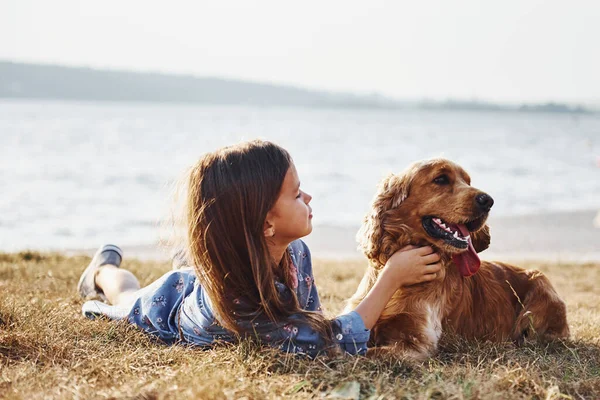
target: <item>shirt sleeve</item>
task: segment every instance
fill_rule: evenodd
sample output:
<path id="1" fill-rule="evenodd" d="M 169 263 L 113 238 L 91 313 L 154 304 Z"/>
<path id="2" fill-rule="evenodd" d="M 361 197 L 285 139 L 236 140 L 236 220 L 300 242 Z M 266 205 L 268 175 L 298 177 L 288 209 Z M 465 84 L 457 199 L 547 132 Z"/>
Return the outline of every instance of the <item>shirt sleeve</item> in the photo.
<path id="1" fill-rule="evenodd" d="M 367 350 L 367 343 L 370 337 L 370 331 L 365 326 L 361 316 L 356 311 L 352 311 L 338 316 L 332 320 L 333 340 L 341 349 L 350 354 L 365 354 Z M 322 309 L 320 302 L 318 291 L 313 278 L 313 284 L 309 298 L 312 302 L 309 304 L 320 313 Z"/>
<path id="2" fill-rule="evenodd" d="M 327 344 L 322 336 L 318 333 L 304 320 L 303 316 L 299 315 L 290 318 L 288 323 L 281 327 L 269 332 L 256 332 L 263 343 L 280 349 L 285 352 L 303 354 L 313 358 L 327 349 Z M 355 311 L 339 316 L 331 321 L 333 333 L 333 345 L 338 347 L 347 353 L 353 355 L 364 355 L 367 350 L 367 343 L 370 335 L 370 331 L 366 329 L 361 317 Z"/>
<path id="3" fill-rule="evenodd" d="M 346 352 L 350 354 L 358 354 L 365 355 L 368 347 L 367 344 L 370 337 L 370 331 L 365 326 L 361 316 L 355 311 L 339 316 L 332 321 L 332 326 L 334 335 L 334 339 L 338 345 Z"/>

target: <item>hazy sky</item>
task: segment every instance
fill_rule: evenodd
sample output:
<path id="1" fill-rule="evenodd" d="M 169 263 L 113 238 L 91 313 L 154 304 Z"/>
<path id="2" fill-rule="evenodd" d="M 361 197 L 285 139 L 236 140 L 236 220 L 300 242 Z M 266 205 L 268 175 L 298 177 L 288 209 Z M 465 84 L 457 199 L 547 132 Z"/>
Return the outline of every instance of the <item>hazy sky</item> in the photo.
<path id="1" fill-rule="evenodd" d="M 438 99 L 454 98 L 469 99 L 474 98 L 508 102 L 557 100 L 600 104 L 600 1 L 479 0 L 401 1 L 362 0 L 318 1 L 209 1 L 65 0 L 0 0 L 0 59 L 112 68 L 183 73 L 283 83 L 312 88 L 365 93 L 375 92 L 403 99 L 425 98 Z"/>

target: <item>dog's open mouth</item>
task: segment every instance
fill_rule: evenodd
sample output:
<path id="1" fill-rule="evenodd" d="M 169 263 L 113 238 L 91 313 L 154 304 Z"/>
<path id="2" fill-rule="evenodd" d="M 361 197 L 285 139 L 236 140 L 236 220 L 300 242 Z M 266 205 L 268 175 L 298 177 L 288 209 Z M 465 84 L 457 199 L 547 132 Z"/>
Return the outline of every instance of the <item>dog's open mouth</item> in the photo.
<path id="1" fill-rule="evenodd" d="M 423 226 L 428 235 L 436 239 L 441 239 L 449 245 L 458 249 L 467 249 L 470 238 L 469 231 L 465 224 L 454 224 L 448 223 L 441 219 L 440 218 L 428 216 L 423 218 L 422 221 Z"/>
<path id="2" fill-rule="evenodd" d="M 451 223 L 446 222 L 440 218 L 432 216 L 427 216 L 422 219 L 422 225 L 428 235 L 435 239 L 440 239 L 450 246 L 459 250 L 465 250 L 453 254 L 452 257 L 454 262 L 458 267 L 463 276 L 471 276 L 477 272 L 481 263 L 479 258 L 471 242 L 470 233 L 479 229 L 485 222 L 487 215 L 485 214 L 478 218 L 463 224 Z"/>

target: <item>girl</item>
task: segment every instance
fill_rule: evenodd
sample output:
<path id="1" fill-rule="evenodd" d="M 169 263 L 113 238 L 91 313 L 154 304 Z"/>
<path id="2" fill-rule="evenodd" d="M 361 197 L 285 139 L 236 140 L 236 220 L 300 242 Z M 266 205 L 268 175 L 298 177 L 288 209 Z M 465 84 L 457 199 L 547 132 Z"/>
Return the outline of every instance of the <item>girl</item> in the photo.
<path id="1" fill-rule="evenodd" d="M 168 343 L 181 342 L 208 347 L 220 341 L 234 342 L 243 337 L 250 337 L 288 352 L 301 353 L 314 357 L 321 351 L 340 348 L 351 354 L 365 354 L 371 329 L 394 292 L 403 286 L 434 279 L 440 269 L 439 256 L 429 247 L 401 249 L 391 257 L 370 292 L 354 311 L 329 320 L 324 318 L 313 276 L 310 253 L 306 245 L 298 239 L 312 232 L 311 196 L 300 189 L 300 180 L 290 155 L 280 147 L 267 141 L 253 141 L 217 150 L 201 158 L 189 173 L 186 211 L 187 229 L 187 252 L 195 268 L 171 271 L 152 284 L 142 289 L 133 273 L 119 268 L 123 256 L 118 246 L 106 245 L 100 248 L 80 278 L 78 291 L 85 298 L 98 295 L 103 301 L 88 301 L 83 306 L 83 314 L 91 319 L 102 314 L 112 319 L 125 319 Z"/>

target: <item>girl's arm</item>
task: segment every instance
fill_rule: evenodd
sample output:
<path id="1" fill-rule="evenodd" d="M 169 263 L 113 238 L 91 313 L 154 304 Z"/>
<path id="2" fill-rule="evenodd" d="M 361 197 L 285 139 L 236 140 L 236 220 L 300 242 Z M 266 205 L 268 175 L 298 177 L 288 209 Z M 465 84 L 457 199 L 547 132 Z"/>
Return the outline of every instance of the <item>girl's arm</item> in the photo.
<path id="1" fill-rule="evenodd" d="M 441 268 L 440 259 L 439 255 L 435 253 L 431 247 L 427 246 L 418 248 L 413 246 L 406 246 L 392 255 L 379 275 L 376 282 L 367 295 L 359 304 L 354 311 L 360 315 L 367 329 L 371 329 L 379 318 L 385 307 L 395 292 L 401 287 L 423 282 L 430 281 L 436 278 L 436 274 Z"/>
<path id="2" fill-rule="evenodd" d="M 406 286 L 434 279 L 436 274 L 441 268 L 439 264 L 427 265 L 439 261 L 439 256 L 433 252 L 431 247 L 418 248 L 413 246 L 407 246 L 395 253 L 388 261 L 379 276 L 377 281 L 363 301 L 353 310 L 338 316 L 332 320 L 333 338 L 340 348 L 351 354 L 366 354 L 371 329 L 379 317 L 385 306 L 395 291 L 402 286 Z M 303 283 L 300 279 L 300 285 L 307 284 L 311 286 L 307 302 L 301 306 L 308 311 L 321 311 L 317 287 L 314 283 L 311 258 L 309 249 L 301 240 L 296 245 L 301 248 L 296 248 L 298 267 L 304 277 L 311 277 Z M 287 350 L 295 351 L 308 348 L 318 352 L 325 342 L 306 324 L 298 324 L 297 334 L 294 338 L 293 344 L 301 346 Z"/>

